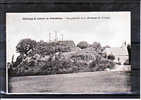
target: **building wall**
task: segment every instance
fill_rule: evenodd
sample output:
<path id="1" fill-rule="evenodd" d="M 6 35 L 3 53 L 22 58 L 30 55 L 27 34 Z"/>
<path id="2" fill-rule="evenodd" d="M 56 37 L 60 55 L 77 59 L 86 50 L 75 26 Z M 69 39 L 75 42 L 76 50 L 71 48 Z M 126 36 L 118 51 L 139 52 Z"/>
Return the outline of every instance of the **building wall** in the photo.
<path id="1" fill-rule="evenodd" d="M 128 55 L 122 55 L 124 56 L 116 55 L 115 56 L 115 60 L 113 61 L 118 62 L 118 58 L 119 58 L 119 62 L 122 64 L 129 58 Z"/>

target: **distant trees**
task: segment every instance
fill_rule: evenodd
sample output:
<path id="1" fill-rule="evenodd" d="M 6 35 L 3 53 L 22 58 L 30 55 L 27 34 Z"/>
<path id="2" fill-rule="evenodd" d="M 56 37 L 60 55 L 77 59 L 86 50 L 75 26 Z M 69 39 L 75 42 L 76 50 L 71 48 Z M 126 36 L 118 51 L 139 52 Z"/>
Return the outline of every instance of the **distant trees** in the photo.
<path id="1" fill-rule="evenodd" d="M 103 49 L 100 43 L 99 42 L 95 42 L 91 45 L 89 45 L 95 49 L 95 51 L 99 52 L 99 53 L 103 51 Z"/>
<path id="2" fill-rule="evenodd" d="M 77 46 L 78 47 L 82 49 L 86 48 L 90 45 L 85 41 L 82 41 L 78 43 Z"/>
<path id="3" fill-rule="evenodd" d="M 17 52 L 23 55 L 25 54 L 25 56 L 33 56 L 34 54 L 38 54 L 43 56 L 44 55 L 48 55 L 53 54 L 57 52 L 67 52 L 71 50 L 71 48 L 75 47 L 74 41 L 63 41 L 51 42 L 47 42 L 41 41 L 37 42 L 33 40 L 26 38 L 28 39 L 23 39 L 17 44 L 16 49 Z"/>
<path id="4" fill-rule="evenodd" d="M 98 42 L 94 42 L 91 46 L 95 48 L 101 48 L 101 44 Z"/>
<path id="5" fill-rule="evenodd" d="M 101 50 L 102 48 L 101 44 L 98 42 L 94 42 L 91 46 L 97 50 Z"/>

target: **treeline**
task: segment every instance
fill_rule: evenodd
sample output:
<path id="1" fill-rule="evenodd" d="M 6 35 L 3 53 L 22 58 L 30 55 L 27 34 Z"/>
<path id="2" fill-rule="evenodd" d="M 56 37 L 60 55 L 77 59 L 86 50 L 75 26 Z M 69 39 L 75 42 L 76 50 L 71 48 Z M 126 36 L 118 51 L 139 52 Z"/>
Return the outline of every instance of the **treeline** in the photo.
<path id="1" fill-rule="evenodd" d="M 93 44 L 89 44 L 85 41 L 82 41 L 76 45 L 75 44 L 73 41 L 66 41 L 48 42 L 40 41 L 38 42 L 34 40 L 28 39 L 23 39 L 17 44 L 16 49 L 16 50 L 20 55 L 17 57 L 15 62 L 13 61 L 7 64 L 9 73 L 9 75 L 32 75 L 51 74 L 55 74 L 72 73 L 76 72 L 95 71 L 104 71 L 105 69 L 114 67 L 115 63 L 114 64 L 113 59 L 106 57 L 107 55 L 102 53 L 105 47 L 103 47 L 99 44 L 101 43 L 94 42 Z"/>

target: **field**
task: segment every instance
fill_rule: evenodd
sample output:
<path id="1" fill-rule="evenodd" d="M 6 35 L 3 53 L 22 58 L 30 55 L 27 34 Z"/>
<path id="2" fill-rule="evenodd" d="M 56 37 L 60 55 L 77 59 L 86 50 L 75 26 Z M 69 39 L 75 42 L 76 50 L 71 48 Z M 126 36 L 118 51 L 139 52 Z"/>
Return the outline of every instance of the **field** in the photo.
<path id="1" fill-rule="evenodd" d="M 97 72 L 86 72 L 69 74 L 65 74 L 49 75 L 31 76 L 12 77 L 11 77 L 9 81 L 10 85 L 9 87 L 10 91 L 8 92 L 17 93 L 82 93 L 86 94 L 101 93 L 112 93 L 110 92 L 118 93 L 122 92 L 122 93 L 126 92 L 130 92 L 130 74 L 129 72 L 113 71 L 99 71 Z"/>

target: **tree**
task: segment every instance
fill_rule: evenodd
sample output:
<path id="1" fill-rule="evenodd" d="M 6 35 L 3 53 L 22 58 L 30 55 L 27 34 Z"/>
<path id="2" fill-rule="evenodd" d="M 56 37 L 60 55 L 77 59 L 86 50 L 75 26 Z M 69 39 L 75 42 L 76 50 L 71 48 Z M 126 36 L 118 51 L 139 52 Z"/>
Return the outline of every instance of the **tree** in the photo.
<path id="1" fill-rule="evenodd" d="M 101 48 L 101 44 L 97 42 L 95 42 L 91 45 L 93 48 L 100 49 Z"/>
<path id="2" fill-rule="evenodd" d="M 128 43 L 127 47 L 129 58 L 129 64 L 131 64 L 131 45 L 129 44 Z"/>
<path id="3" fill-rule="evenodd" d="M 86 48 L 90 45 L 85 41 L 82 41 L 78 43 L 77 46 L 78 47 L 82 49 Z"/>
<path id="4" fill-rule="evenodd" d="M 99 42 L 95 42 L 90 46 L 92 47 L 96 50 L 95 51 L 99 52 L 103 52 L 101 51 L 104 50 Z"/>
<path id="5" fill-rule="evenodd" d="M 23 39 L 18 43 L 16 47 L 16 51 L 20 53 L 21 54 L 29 55 L 28 54 L 29 51 L 34 49 L 35 48 L 37 43 L 35 43 L 37 42 L 28 38 L 27 39 Z"/>

